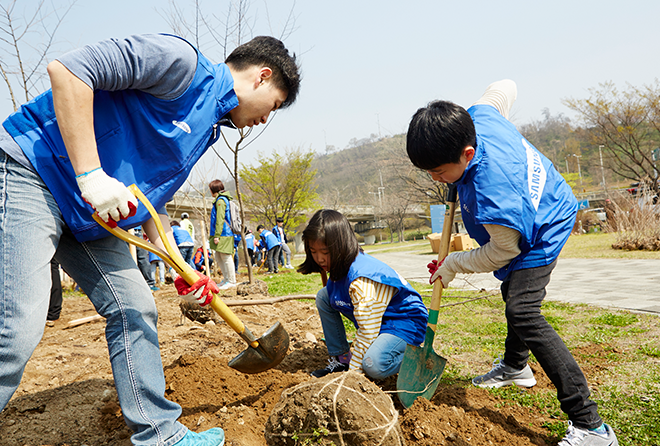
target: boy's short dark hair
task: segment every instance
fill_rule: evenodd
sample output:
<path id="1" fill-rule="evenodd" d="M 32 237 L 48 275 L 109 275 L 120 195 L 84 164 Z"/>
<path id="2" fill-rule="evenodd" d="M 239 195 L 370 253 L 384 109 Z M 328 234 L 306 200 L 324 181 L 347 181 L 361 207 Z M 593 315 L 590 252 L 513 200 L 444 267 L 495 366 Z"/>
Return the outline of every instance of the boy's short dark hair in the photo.
<path id="1" fill-rule="evenodd" d="M 218 179 L 214 180 L 209 183 L 209 188 L 212 193 L 217 193 L 221 192 L 225 190 L 224 185 L 222 181 Z"/>
<path id="2" fill-rule="evenodd" d="M 261 224 L 257 226 L 256 231 L 258 231 L 262 229 L 264 229 L 264 225 Z"/>
<path id="3" fill-rule="evenodd" d="M 173 220 L 170 222 L 170 226 L 180 226 L 180 225 L 179 221 L 175 220 Z"/>
<path id="4" fill-rule="evenodd" d="M 362 249 L 346 217 L 338 211 L 326 209 L 321 209 L 314 214 L 302 234 L 306 255 L 305 261 L 298 267 L 297 271 L 303 274 L 307 274 L 315 272 L 322 272 L 320 267 L 314 260 L 310 248 L 311 242 L 319 240 L 328 247 L 331 262 L 329 274 L 331 280 L 336 281 L 340 280 L 347 276 L 350 266 Z"/>
<path id="5" fill-rule="evenodd" d="M 448 101 L 433 101 L 423 108 L 418 109 L 412 118 L 408 128 L 406 149 L 411 162 L 418 168 L 426 170 L 434 169 L 443 164 L 459 162 L 464 149 L 469 146 L 476 148 L 476 131 L 471 117 L 463 107 Z"/>
<path id="6" fill-rule="evenodd" d="M 299 91 L 300 81 L 300 76 L 295 54 L 289 54 L 288 50 L 280 40 L 270 36 L 259 36 L 233 50 L 230 55 L 226 58 L 225 62 L 238 70 L 243 70 L 255 65 L 268 67 L 273 71 L 272 80 L 275 86 L 281 90 L 287 92 L 287 99 L 280 105 L 280 109 L 286 108 L 295 102 Z"/>
<path id="7" fill-rule="evenodd" d="M 283 223 L 284 221 L 282 217 L 277 217 L 276 219 L 276 223 Z"/>

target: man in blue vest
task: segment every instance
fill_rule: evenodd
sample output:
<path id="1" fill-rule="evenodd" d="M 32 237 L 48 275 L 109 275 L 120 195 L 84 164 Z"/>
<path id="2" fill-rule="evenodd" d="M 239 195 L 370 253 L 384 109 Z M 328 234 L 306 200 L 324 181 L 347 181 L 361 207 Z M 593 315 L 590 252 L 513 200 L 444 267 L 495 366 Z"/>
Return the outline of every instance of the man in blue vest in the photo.
<path id="1" fill-rule="evenodd" d="M 25 365 L 42 336 L 48 305 L 50 285 L 50 259 L 54 257 L 69 272 L 107 322 L 106 335 L 113 373 L 123 416 L 134 433 L 131 439 L 135 445 L 224 445 L 224 432 L 218 428 L 197 434 L 177 422 L 182 408 L 164 397 L 165 385 L 156 327 L 157 312 L 153 297 L 131 256 L 127 244 L 109 234 L 90 217 L 95 209 L 107 223 L 128 229 L 141 224 L 150 241 L 162 248 L 163 244 L 145 207 L 139 205 L 126 186 L 136 183 L 158 211 L 166 229 L 171 227 L 163 206 L 183 184 L 195 163 L 220 136 L 220 125 L 235 128 L 251 127 L 266 122 L 271 112 L 294 103 L 299 89 L 299 71 L 294 56 L 274 37 L 258 37 L 234 50 L 224 63 L 213 64 L 184 39 L 168 35 L 141 35 L 103 41 L 63 55 L 47 66 L 52 88 L 32 100 L 8 117 L 0 128 L 0 195 L 0 236 L 4 243 L 0 261 L 0 308 L 0 408 L 4 408 L 19 384 Z M 219 288 L 205 275 L 196 284 L 176 287 L 186 299 L 207 305 Z M 23 259 L 16 259 L 15 252 L 29 253 Z M 167 232 L 168 241 L 175 246 L 171 230 Z"/>
<path id="2" fill-rule="evenodd" d="M 558 446 L 618 446 L 614 432 L 598 415 L 596 403 L 589 398 L 590 392 L 585 376 L 563 341 L 539 312 L 557 258 L 573 227 L 577 210 L 577 201 L 570 188 L 549 160 L 528 142 L 507 118 L 517 94 L 516 84 L 509 79 L 490 84 L 482 97 L 468 110 L 448 101 L 436 101 L 417 111 L 411 120 L 407 136 L 407 152 L 414 165 L 427 171 L 435 181 L 455 184 L 458 190 L 463 221 L 468 232 L 480 245 L 478 249 L 450 254 L 443 262 L 428 264 L 432 273 L 431 282 L 440 279 L 444 287 L 459 273 L 491 272 L 502 281 L 501 290 L 506 305 L 507 335 L 503 360 L 496 360 L 491 371 L 473 379 L 473 384 L 482 387 L 498 387 L 514 384 L 530 388 L 537 383 L 527 362 L 530 350 L 555 386 L 562 410 L 568 415 L 569 425 L 566 435 Z"/>

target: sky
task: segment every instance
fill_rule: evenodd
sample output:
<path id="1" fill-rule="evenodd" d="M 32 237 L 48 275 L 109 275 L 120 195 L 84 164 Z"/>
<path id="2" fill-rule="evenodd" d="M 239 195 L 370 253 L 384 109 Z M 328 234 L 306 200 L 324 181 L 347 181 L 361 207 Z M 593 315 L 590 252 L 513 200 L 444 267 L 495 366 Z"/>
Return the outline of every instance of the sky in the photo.
<path id="1" fill-rule="evenodd" d="M 253 36 L 267 34 L 279 36 L 292 10 L 296 28 L 283 41 L 297 55 L 303 75 L 298 101 L 290 108 L 271 116 L 271 123 L 263 133 L 241 152 L 240 162 L 254 165 L 259 155 L 267 157 L 293 149 L 312 150 L 325 154 L 326 145 L 344 149 L 352 138 L 361 139 L 372 135 L 385 136 L 404 133 L 414 112 L 434 99 L 449 100 L 469 108 L 490 83 L 505 78 L 513 79 L 518 85 L 518 98 L 509 117 L 517 126 L 542 119 L 545 107 L 554 115 L 562 114 L 574 120 L 574 113 L 562 104 L 562 100 L 587 98 L 591 89 L 611 80 L 620 89 L 654 83 L 660 74 L 660 60 L 658 56 L 660 1 L 558 0 L 548 2 L 475 0 L 468 2 L 436 0 L 380 1 L 252 0 L 248 14 Z M 110 2 L 78 0 L 59 30 L 56 56 L 70 49 L 111 37 L 120 38 L 132 34 L 172 31 L 163 12 L 171 2 L 163 0 L 114 0 Z M 206 18 L 225 17 L 230 4 L 228 0 L 200 0 Z M 5 116 L 12 111 L 6 90 L 0 89 L 5 97 L 0 104 L 0 110 Z M 186 14 L 192 11 L 194 1 L 179 0 L 175 3 Z M 223 53 L 201 49 L 213 62 L 223 62 Z M 18 10 L 37 4 L 38 0 L 18 0 Z M 253 135 L 261 131 L 261 125 L 254 129 Z M 206 156 L 202 162 L 212 163 Z M 57 5 L 65 2 L 52 0 Z"/>

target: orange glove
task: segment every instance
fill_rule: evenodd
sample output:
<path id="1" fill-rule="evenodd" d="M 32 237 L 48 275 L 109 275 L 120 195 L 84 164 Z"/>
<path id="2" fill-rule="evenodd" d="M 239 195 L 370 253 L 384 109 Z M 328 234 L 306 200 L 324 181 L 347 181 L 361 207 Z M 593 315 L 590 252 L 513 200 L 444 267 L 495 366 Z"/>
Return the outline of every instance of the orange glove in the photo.
<path id="1" fill-rule="evenodd" d="M 213 293 L 219 293 L 219 289 L 216 283 L 207 276 L 197 272 L 200 279 L 192 285 L 190 285 L 180 276 L 175 279 L 174 283 L 180 297 L 189 302 L 195 302 L 202 306 L 208 305 L 213 299 Z"/>

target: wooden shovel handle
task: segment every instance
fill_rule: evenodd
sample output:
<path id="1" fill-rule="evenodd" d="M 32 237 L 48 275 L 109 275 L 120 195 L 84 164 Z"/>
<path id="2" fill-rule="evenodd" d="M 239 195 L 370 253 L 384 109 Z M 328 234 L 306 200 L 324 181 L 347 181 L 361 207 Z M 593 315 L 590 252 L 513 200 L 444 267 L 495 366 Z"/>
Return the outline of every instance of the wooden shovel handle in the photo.
<path id="1" fill-rule="evenodd" d="M 167 252 L 164 251 L 153 244 L 141 238 L 137 237 L 118 227 L 113 228 L 107 225 L 95 212 L 92 216 L 98 223 L 112 234 L 125 241 L 140 247 L 157 255 L 169 265 L 190 285 L 198 281 L 199 277 L 193 268 L 187 264 L 178 252 L 173 249 L 168 240 L 157 213 L 147 198 L 135 184 L 128 186 L 128 188 L 148 210 L 154 221 L 158 232 Z M 258 342 L 241 321 L 218 296 L 214 295 L 213 299 L 210 305 L 226 322 L 252 346 L 256 348 L 258 346 Z"/>
<path id="2" fill-rule="evenodd" d="M 442 261 L 448 255 L 452 232 L 454 216 L 457 199 L 457 192 L 455 184 L 448 184 L 448 189 L 447 200 L 448 206 L 446 209 L 438 256 L 438 262 Z M 439 310 L 443 288 L 442 281 L 439 279 L 434 282 L 432 296 L 430 305 L 430 309 L 434 317 L 430 317 L 428 325 L 435 331 L 437 320 L 437 311 Z"/>

